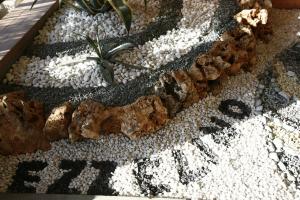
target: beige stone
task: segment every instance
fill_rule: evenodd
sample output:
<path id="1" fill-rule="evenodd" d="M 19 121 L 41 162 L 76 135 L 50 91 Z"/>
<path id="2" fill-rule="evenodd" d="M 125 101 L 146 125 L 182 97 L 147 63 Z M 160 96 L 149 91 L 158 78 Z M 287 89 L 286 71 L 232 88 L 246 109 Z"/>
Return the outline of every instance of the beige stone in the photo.
<path id="1" fill-rule="evenodd" d="M 63 104 L 53 109 L 49 117 L 47 118 L 43 131 L 46 137 L 49 141 L 55 141 L 60 139 L 64 139 L 69 137 L 68 131 L 68 127 L 71 121 L 72 111 L 72 106 L 70 102 L 66 102 Z"/>

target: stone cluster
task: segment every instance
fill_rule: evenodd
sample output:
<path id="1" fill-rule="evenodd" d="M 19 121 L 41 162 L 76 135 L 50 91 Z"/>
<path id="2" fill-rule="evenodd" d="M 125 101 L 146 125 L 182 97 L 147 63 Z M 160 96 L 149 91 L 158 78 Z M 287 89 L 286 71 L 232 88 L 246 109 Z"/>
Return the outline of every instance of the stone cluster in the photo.
<path id="1" fill-rule="evenodd" d="M 223 79 L 230 75 L 235 75 L 240 72 L 241 69 L 250 70 L 256 62 L 256 55 L 255 50 L 256 44 L 256 40 L 253 34 L 251 34 L 251 30 L 246 31 L 242 29 L 238 28 L 223 35 L 223 41 L 216 42 L 208 53 L 197 57 L 193 63 L 190 69 L 173 71 L 167 74 L 161 76 L 159 81 L 155 87 L 155 94 L 160 97 L 165 106 L 168 110 L 170 117 L 173 117 L 176 113 L 185 108 L 190 106 L 206 96 L 208 92 L 218 93 Z"/>

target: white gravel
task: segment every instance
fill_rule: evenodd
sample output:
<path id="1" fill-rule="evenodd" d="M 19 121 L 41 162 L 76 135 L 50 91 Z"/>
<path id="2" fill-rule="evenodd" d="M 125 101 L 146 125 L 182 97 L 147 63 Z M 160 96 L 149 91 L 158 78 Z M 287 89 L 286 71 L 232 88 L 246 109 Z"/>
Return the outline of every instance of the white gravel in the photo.
<path id="1" fill-rule="evenodd" d="M 89 15 L 87 12 L 75 10 L 72 6 L 66 5 L 58 11 L 54 13 L 52 17 L 48 19 L 43 29 L 38 32 L 40 33 L 35 39 L 35 43 L 39 44 L 48 43 L 67 42 L 80 40 L 84 39 L 82 36 L 88 35 L 94 39 L 96 39 L 96 34 L 98 33 L 100 38 L 125 36 L 127 32 L 123 23 L 119 16 L 114 11 L 110 11 L 105 13 L 101 13 L 94 16 Z M 132 7 L 137 9 L 133 9 L 133 19 L 130 34 L 142 31 L 148 24 L 156 19 L 159 9 L 159 1 L 155 0 L 150 0 L 147 6 L 149 10 L 145 12 L 143 5 L 143 1 L 131 0 L 129 2 Z"/>

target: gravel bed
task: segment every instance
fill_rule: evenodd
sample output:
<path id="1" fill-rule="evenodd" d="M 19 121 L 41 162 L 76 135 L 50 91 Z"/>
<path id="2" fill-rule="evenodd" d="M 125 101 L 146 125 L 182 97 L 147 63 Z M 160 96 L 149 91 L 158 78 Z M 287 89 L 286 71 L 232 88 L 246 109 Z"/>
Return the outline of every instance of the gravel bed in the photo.
<path id="1" fill-rule="evenodd" d="M 221 93 L 216 96 L 209 96 L 200 102 L 179 113 L 170 123 L 155 134 L 136 141 L 129 140 L 121 135 L 115 136 L 104 136 L 96 141 L 85 141 L 73 144 L 66 140 L 57 141 L 52 144 L 52 149 L 46 152 L 39 151 L 35 153 L 8 157 L 0 156 L 0 192 L 15 192 L 79 194 L 91 194 L 160 197 L 237 200 L 244 199 L 260 199 L 269 200 L 282 199 L 289 200 L 300 199 L 299 177 L 300 147 L 300 105 L 299 96 L 287 96 L 285 91 L 278 82 L 278 77 L 273 71 L 272 65 L 274 57 L 299 39 L 294 36 L 284 38 L 286 26 L 274 26 L 274 36 L 269 44 L 259 44 L 257 48 L 259 53 L 257 70 L 252 73 L 242 73 L 237 76 L 228 78 Z M 179 67 L 187 67 L 197 53 L 204 52 L 211 46 L 207 42 L 204 46 L 200 46 L 181 58 L 155 71 L 150 77 L 144 74 L 126 84 L 115 87 L 78 89 L 67 88 L 53 89 L 42 89 L 26 87 L 31 97 L 43 99 L 53 95 L 54 99 L 45 102 L 49 105 L 53 105 L 68 96 L 75 102 L 81 99 L 90 97 L 98 99 L 107 104 L 120 104 L 133 101 L 137 96 L 147 93 L 151 93 L 151 86 L 163 70 L 169 70 Z M 271 21 L 289 24 L 291 33 L 300 30 L 299 22 L 294 16 L 300 15 L 299 11 L 275 11 Z M 10 85 L 10 89 L 1 85 L 1 92 L 23 87 Z"/>
<path id="2" fill-rule="evenodd" d="M 13 90 L 24 89 L 28 92 L 29 96 L 46 103 L 47 108 L 50 108 L 69 99 L 74 103 L 77 103 L 83 99 L 90 98 L 103 102 L 104 104 L 117 105 L 124 105 L 133 101 L 138 97 L 150 93 L 153 83 L 156 82 L 160 74 L 173 69 L 189 67 L 194 57 L 200 53 L 204 53 L 210 48 L 213 38 L 220 34 L 227 29 L 231 28 L 234 24 L 230 16 L 232 17 L 237 6 L 233 4 L 229 4 L 222 0 L 220 2 L 220 6 L 215 13 L 215 15 L 211 24 L 211 34 L 203 37 L 207 38 L 207 43 L 204 39 L 197 47 L 193 48 L 190 52 L 158 69 L 152 70 L 150 74 L 146 74 L 142 75 L 143 71 L 132 70 L 127 73 L 124 72 L 124 68 L 120 67 L 115 72 L 116 79 L 127 84 L 121 84 L 117 86 L 111 86 L 104 88 L 95 86 L 106 86 L 106 83 L 101 82 L 102 78 L 95 75 L 96 81 L 95 85 L 95 79 L 89 79 L 90 75 L 85 78 L 90 82 L 84 83 L 84 76 L 78 73 L 81 71 L 97 72 L 95 66 L 88 68 L 79 63 L 82 68 L 76 66 L 75 68 L 69 67 L 75 72 L 72 79 L 65 79 L 71 76 L 64 73 L 58 68 L 53 60 L 52 61 L 43 59 L 22 57 L 24 58 L 14 66 L 17 66 L 13 72 L 18 79 L 17 84 L 21 85 L 52 86 L 45 88 L 27 87 L 15 85 L 0 85 L 0 89 L 1 93 Z M 33 67 L 28 76 L 24 76 L 25 69 L 20 66 L 35 66 L 40 65 L 46 66 L 44 70 L 40 71 Z M 73 60 L 80 59 L 80 55 L 88 55 L 88 50 L 85 51 L 81 51 L 77 55 L 73 57 L 66 55 L 62 58 L 60 58 L 68 61 Z M 37 64 L 31 64 L 29 65 L 25 62 L 30 62 L 35 59 Z M 169 11 L 168 16 L 173 16 L 174 12 Z M 172 24 L 175 23 L 172 21 L 166 21 Z M 136 79 L 132 79 L 139 75 L 141 76 Z M 61 85 L 70 87 L 65 87 L 59 88 Z M 91 82 L 93 87 L 88 87 L 90 84 Z M 9 78 L 14 78 L 8 74 Z M 170 1 L 168 5 L 172 5 Z M 58 74 L 54 74 L 56 70 Z M 37 73 L 37 77 L 33 75 Z M 176 13 L 177 8 L 174 8 Z M 169 27 L 167 22 L 166 27 Z M 220 17 L 222 16 L 229 16 L 227 17 Z M 51 83 L 47 82 L 49 79 Z"/>

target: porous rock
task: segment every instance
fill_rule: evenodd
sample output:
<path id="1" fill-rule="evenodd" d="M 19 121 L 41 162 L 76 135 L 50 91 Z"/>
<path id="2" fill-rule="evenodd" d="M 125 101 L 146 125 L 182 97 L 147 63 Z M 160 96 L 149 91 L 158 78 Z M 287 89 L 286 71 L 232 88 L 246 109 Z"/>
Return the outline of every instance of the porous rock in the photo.
<path id="1" fill-rule="evenodd" d="M 69 138 L 73 141 L 77 141 L 77 140 L 85 138 L 96 139 L 98 138 L 100 134 L 100 130 L 104 115 L 105 107 L 101 104 L 97 102 L 91 100 L 87 100 L 82 102 L 81 103 L 73 113 L 72 116 L 72 120 L 70 125 L 68 129 L 69 131 Z"/>
<path id="2" fill-rule="evenodd" d="M 235 18 L 240 24 L 251 25 L 249 26 L 257 27 L 259 23 L 260 24 L 264 24 L 263 25 L 267 24 L 268 18 L 268 11 L 265 9 L 246 9 L 244 10 L 243 10 L 236 15 L 235 14 Z"/>
<path id="3" fill-rule="evenodd" d="M 130 105 L 123 107 L 123 114 L 121 117 L 121 132 L 128 136 L 129 138 L 134 139 L 141 137 L 141 136 L 149 134 L 159 129 L 168 122 L 169 118 L 167 109 L 164 107 L 162 102 L 160 98 L 156 96 L 146 96 L 138 99 L 137 101 Z"/>
<path id="4" fill-rule="evenodd" d="M 0 96 L 0 153 L 6 155 L 27 153 L 31 153 L 39 149 L 46 150 L 50 148 L 50 143 L 46 139 L 43 134 L 43 129 L 45 121 L 44 116 L 43 105 L 36 101 L 28 101 L 26 100 L 24 92 L 14 92 L 6 94 Z"/>
<path id="5" fill-rule="evenodd" d="M 192 79 L 185 70 L 179 70 L 164 74 L 163 74 L 155 86 L 155 92 L 162 100 L 163 104 L 168 110 L 169 116 L 172 117 L 182 109 L 187 107 L 199 101 L 200 97 L 194 84 Z"/>
<path id="6" fill-rule="evenodd" d="M 121 107 L 106 107 L 99 103 L 89 100 L 82 102 L 74 112 L 72 116 L 72 121 L 69 127 L 69 136 L 71 141 L 75 141 L 86 138 L 93 139 L 98 139 L 100 135 L 123 133 L 132 139 L 135 139 L 141 136 L 157 130 L 168 121 L 168 116 L 167 109 L 163 105 L 159 97 L 155 96 L 146 96 L 139 98 L 135 103 Z"/>
<path id="7" fill-rule="evenodd" d="M 249 27 L 242 26 L 226 33 L 222 36 L 224 40 L 215 44 L 211 51 L 213 55 L 220 55 L 223 59 L 232 65 L 226 71 L 229 75 L 233 75 L 239 72 L 241 67 L 242 68 L 247 71 L 251 71 L 252 67 L 256 64 L 256 40 L 254 35 L 252 31 Z"/>
<path id="8" fill-rule="evenodd" d="M 246 9 L 243 10 L 236 15 L 235 18 L 237 22 L 243 25 L 250 25 L 256 38 L 258 38 L 265 42 L 269 41 L 271 35 L 273 34 L 271 22 L 269 18 L 269 11 L 270 13 L 272 7 L 272 3 L 268 0 L 260 1 L 245 0 L 241 0 L 240 3 L 241 6 Z"/>
<path id="9" fill-rule="evenodd" d="M 56 141 L 56 140 L 68 138 L 68 127 L 71 121 L 72 111 L 72 106 L 70 102 L 66 102 L 61 105 L 53 109 L 51 113 L 47 119 L 43 130 L 44 134 L 49 141 Z"/>

